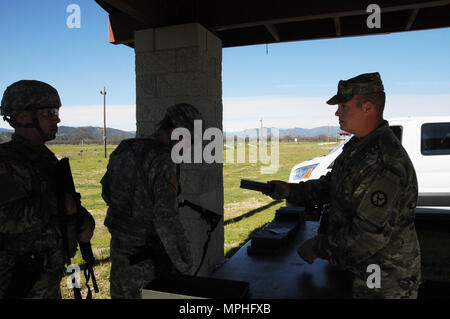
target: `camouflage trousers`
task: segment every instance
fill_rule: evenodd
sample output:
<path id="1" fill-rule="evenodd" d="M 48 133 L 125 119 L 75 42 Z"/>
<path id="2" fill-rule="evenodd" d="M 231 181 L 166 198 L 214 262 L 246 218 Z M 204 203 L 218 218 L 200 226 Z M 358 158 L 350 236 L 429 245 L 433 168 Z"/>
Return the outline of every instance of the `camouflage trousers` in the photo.
<path id="1" fill-rule="evenodd" d="M 62 298 L 60 289 L 60 285 L 62 277 L 62 274 L 57 274 L 45 272 L 36 283 L 28 294 L 26 298 L 35 299 L 60 299 Z"/>
<path id="2" fill-rule="evenodd" d="M 352 295 L 352 299 L 417 299 L 419 282 L 410 282 L 403 285 L 397 284 L 393 281 L 389 282 L 381 282 L 380 288 L 368 288 L 366 281 L 359 278 L 355 277 L 353 282 Z"/>
<path id="3" fill-rule="evenodd" d="M 60 285 L 62 277 L 63 277 L 61 273 L 57 274 L 48 272 L 43 272 L 39 278 L 28 293 L 25 298 L 28 299 L 61 299 Z M 4 269 L 0 269 L 0 299 L 5 298 L 5 294 L 7 289 L 10 285 L 12 279 L 13 273 L 12 269 Z"/>
<path id="4" fill-rule="evenodd" d="M 155 269 L 151 257 L 134 265 L 130 265 L 129 257 L 137 252 L 133 245 L 127 239 L 112 235 L 110 246 L 111 265 L 110 282 L 110 293 L 112 299 L 140 299 L 141 295 L 140 290 L 143 288 L 155 278 Z"/>

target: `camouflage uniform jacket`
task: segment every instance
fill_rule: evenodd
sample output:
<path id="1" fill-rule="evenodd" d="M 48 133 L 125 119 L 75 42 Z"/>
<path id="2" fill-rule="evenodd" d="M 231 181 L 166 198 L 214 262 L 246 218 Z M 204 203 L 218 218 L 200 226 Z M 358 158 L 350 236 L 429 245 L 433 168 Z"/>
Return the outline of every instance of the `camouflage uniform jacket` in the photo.
<path id="1" fill-rule="evenodd" d="M 55 156 L 45 145 L 39 146 L 34 146 L 18 135 L 12 135 L 12 141 L 0 145 L 0 281 L 4 286 L 0 287 L 0 297 L 8 281 L 17 259 L 29 254 L 42 258 L 41 268 L 43 272 L 52 273 L 63 275 L 65 261 L 61 227 L 57 217 L 58 209 L 56 175 L 58 160 Z M 70 253 L 72 257 L 76 250 L 76 234 L 75 230 L 76 224 L 74 218 L 69 218 L 72 237 Z"/>
<path id="2" fill-rule="evenodd" d="M 291 184 L 291 193 L 287 200 L 299 204 L 330 203 L 330 213 L 326 235 L 319 235 L 314 238 L 313 245 L 316 255 L 348 270 L 364 281 L 368 277 L 367 266 L 375 263 L 381 267 L 381 288 L 406 289 L 417 290 L 421 275 L 420 265 L 421 261 L 420 249 L 414 223 L 415 210 L 418 192 L 417 180 L 414 168 L 406 152 L 389 127 L 386 120 L 379 127 L 363 138 L 354 137 L 344 146 L 342 154 L 337 158 L 331 172 L 319 179 L 297 184 Z"/>
<path id="3" fill-rule="evenodd" d="M 109 207 L 107 213 L 104 224 L 110 230 L 112 237 L 120 237 L 128 239 L 120 241 L 129 246 L 128 251 L 136 251 L 137 247 L 147 246 L 151 247 L 162 244 L 164 249 L 174 266 L 182 273 L 189 273 L 193 263 L 191 254 L 190 245 L 181 222 L 178 208 L 177 191 L 179 187 L 176 171 L 176 166 L 172 161 L 169 147 L 152 138 L 144 139 L 125 139 L 111 155 L 106 173 L 101 182 L 103 186 L 102 196 Z"/>

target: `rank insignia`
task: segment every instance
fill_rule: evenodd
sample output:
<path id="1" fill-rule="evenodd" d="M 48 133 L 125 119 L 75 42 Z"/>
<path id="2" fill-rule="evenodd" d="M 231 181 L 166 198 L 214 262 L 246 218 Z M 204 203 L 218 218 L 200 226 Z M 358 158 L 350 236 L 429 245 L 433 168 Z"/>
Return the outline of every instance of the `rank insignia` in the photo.
<path id="1" fill-rule="evenodd" d="M 386 203 L 388 198 L 386 194 L 387 193 L 385 193 L 381 191 L 376 191 L 372 193 L 371 197 L 371 201 L 374 206 L 379 207 L 383 207 Z"/>

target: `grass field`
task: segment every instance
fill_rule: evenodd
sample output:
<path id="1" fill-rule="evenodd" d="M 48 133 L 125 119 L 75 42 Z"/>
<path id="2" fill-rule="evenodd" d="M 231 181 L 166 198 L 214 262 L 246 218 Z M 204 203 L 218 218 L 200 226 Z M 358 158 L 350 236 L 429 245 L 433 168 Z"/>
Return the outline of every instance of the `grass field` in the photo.
<path id="1" fill-rule="evenodd" d="M 241 178 L 253 179 L 263 181 L 277 179 L 287 181 L 291 168 L 296 164 L 305 160 L 328 153 L 336 144 L 325 145 L 318 143 L 309 142 L 307 143 L 280 143 L 279 170 L 274 174 L 260 174 L 260 163 L 230 163 L 225 157 L 223 166 L 224 186 L 224 249 L 226 257 L 231 257 L 248 239 L 251 233 L 272 220 L 276 209 L 285 204 L 284 202 L 276 202 L 258 192 L 240 189 L 239 182 Z M 98 262 L 94 269 L 100 291 L 99 295 L 94 293 L 93 298 L 103 299 L 110 298 L 109 291 L 109 274 L 110 270 L 109 251 L 110 234 L 103 224 L 106 211 L 106 206 L 101 197 L 101 186 L 99 182 L 106 170 L 108 159 L 104 158 L 103 145 L 50 145 L 50 149 L 59 157 L 69 157 L 77 190 L 82 196 L 82 203 L 93 215 L 96 221 L 96 228 L 94 236 L 91 242 L 95 256 Z M 422 249 L 422 266 L 424 278 L 450 281 L 450 235 L 446 233 L 419 232 L 419 237 Z M 73 298 L 73 294 L 67 287 L 65 277 L 61 285 L 63 298 Z M 78 252 L 72 262 L 76 264 L 83 264 L 81 257 Z M 110 154 L 116 146 L 109 145 L 106 153 Z M 84 275 L 81 282 L 84 283 Z"/>

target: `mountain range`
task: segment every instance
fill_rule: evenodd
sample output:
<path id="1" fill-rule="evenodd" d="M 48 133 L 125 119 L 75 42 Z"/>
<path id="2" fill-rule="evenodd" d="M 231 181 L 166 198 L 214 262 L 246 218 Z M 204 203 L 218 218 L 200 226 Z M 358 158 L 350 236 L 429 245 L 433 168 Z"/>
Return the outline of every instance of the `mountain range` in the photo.
<path id="1" fill-rule="evenodd" d="M 279 137 L 282 138 L 289 136 L 294 137 L 315 137 L 321 135 L 333 137 L 337 137 L 336 136 L 341 129 L 337 126 L 322 126 L 314 128 L 309 129 L 301 128 L 297 128 L 279 129 Z M 242 137 L 248 136 L 250 138 L 255 138 L 259 135 L 259 131 L 258 127 L 253 129 L 248 129 L 235 132 L 225 132 L 226 135 L 230 134 L 231 136 Z M 277 128 L 271 127 L 273 128 L 267 128 L 267 134 L 270 134 L 271 131 Z"/>
<path id="2" fill-rule="evenodd" d="M 59 126 L 56 138 L 58 140 L 62 140 L 62 141 L 78 139 L 83 140 L 102 140 L 103 134 L 103 127 L 94 127 L 90 126 L 86 127 L 79 127 Z M 135 131 L 125 131 L 117 129 L 111 128 L 106 128 L 106 133 L 107 139 L 122 139 L 131 138 L 135 137 Z"/>
<path id="3" fill-rule="evenodd" d="M 76 144 L 84 142 L 88 142 L 101 141 L 103 136 L 103 128 L 90 126 L 86 127 L 78 127 L 60 126 L 55 140 L 51 143 L 72 143 Z M 310 128 L 312 129 L 299 128 L 279 129 L 279 137 L 283 138 L 288 136 L 293 137 L 315 137 L 321 135 L 335 137 L 339 130 L 339 126 L 320 126 L 322 127 Z M 127 131 L 111 128 L 106 128 L 107 141 L 113 143 L 117 143 L 124 139 L 135 137 L 136 131 Z M 225 136 L 230 136 L 256 138 L 259 134 L 259 129 L 257 128 L 231 132 L 225 132 Z M 0 128 L 0 133 L 2 137 L 0 140 L 2 142 L 9 138 L 13 130 L 9 129 Z M 267 128 L 267 134 L 270 134 L 275 128 Z"/>
<path id="4" fill-rule="evenodd" d="M 95 143 L 102 140 L 103 136 L 103 128 L 99 127 L 80 127 L 58 126 L 58 132 L 55 139 L 51 141 L 52 144 L 65 143 L 75 144 L 86 143 Z M 107 128 L 106 131 L 107 138 L 107 142 L 110 143 L 116 144 L 122 140 L 128 138 L 132 138 L 136 135 L 134 131 L 125 131 L 117 129 L 111 128 Z M 9 129 L 5 129 L 1 128 L 0 131 L 0 142 L 4 142 L 9 141 L 13 130 Z"/>

